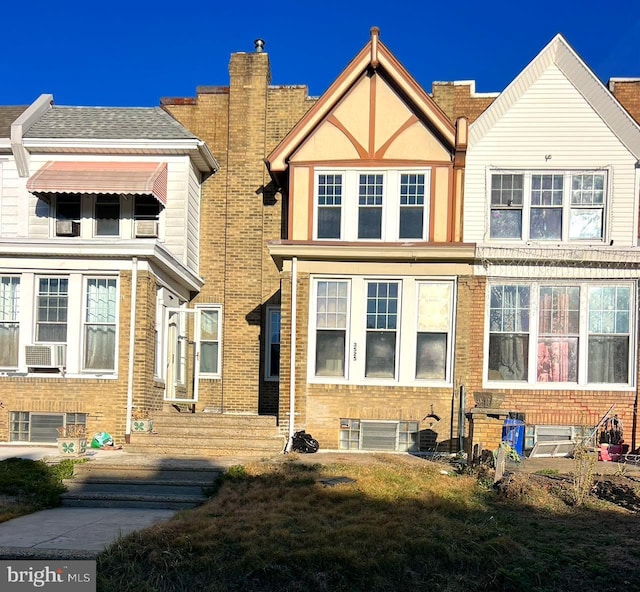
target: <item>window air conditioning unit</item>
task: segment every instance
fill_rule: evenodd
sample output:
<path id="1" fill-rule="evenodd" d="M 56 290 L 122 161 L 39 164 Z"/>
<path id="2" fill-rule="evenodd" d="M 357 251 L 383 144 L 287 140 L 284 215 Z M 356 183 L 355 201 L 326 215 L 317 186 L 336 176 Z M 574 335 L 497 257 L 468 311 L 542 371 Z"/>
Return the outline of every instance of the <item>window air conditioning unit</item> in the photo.
<path id="1" fill-rule="evenodd" d="M 134 227 L 135 225 L 135 234 L 136 238 L 158 238 L 158 220 L 135 220 Z"/>
<path id="2" fill-rule="evenodd" d="M 69 220 L 56 220 L 56 236 L 79 236 L 80 232 L 80 223 L 75 221 Z"/>
<path id="3" fill-rule="evenodd" d="M 66 344 L 43 344 L 39 345 L 26 345 L 25 350 L 26 366 L 34 368 L 62 368 L 66 367 Z"/>

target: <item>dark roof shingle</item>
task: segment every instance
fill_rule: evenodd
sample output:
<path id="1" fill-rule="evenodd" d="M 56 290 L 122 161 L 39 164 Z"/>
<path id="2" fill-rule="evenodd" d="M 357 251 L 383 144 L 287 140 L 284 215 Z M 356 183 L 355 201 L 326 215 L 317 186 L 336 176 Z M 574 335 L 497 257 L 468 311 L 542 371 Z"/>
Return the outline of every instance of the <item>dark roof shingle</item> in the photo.
<path id="1" fill-rule="evenodd" d="M 27 108 L 27 106 L 0 106 L 0 138 L 10 138 L 11 130 L 11 125 Z"/>
<path id="2" fill-rule="evenodd" d="M 25 133 L 25 138 L 80 139 L 156 139 L 161 140 L 192 139 L 196 137 L 170 115 L 159 107 L 144 108 L 94 107 L 79 107 L 53 106 Z"/>

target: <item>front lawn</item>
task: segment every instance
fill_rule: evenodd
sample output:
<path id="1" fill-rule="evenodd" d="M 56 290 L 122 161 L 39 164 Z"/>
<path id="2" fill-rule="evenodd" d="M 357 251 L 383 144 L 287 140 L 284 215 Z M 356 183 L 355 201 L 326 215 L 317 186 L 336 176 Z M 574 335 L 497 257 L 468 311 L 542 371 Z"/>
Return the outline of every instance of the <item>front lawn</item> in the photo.
<path id="1" fill-rule="evenodd" d="M 181 512 L 172 520 L 121 539 L 98 558 L 99 590 L 106 591 L 303 591 L 464 591 L 497 590 L 529 591 L 640 590 L 640 572 L 634 564 L 640 556 L 640 531 L 635 514 L 594 499 L 577 509 L 553 486 L 523 476 L 502 489 L 493 489 L 488 480 L 472 475 L 458 475 L 443 465 L 399 456 L 379 455 L 369 463 L 310 465 L 295 461 L 237 467 L 228 473 L 214 497 L 196 510 Z M 348 477 L 356 481 L 327 487 L 320 480 L 333 477 Z"/>

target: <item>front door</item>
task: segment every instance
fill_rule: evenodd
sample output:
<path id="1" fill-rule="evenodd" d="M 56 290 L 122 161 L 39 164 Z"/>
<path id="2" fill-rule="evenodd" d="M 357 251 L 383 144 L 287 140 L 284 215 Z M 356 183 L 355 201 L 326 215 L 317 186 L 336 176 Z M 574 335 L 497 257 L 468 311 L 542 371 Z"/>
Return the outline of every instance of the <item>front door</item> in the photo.
<path id="1" fill-rule="evenodd" d="M 165 401 L 184 403 L 195 403 L 198 399 L 198 385 L 199 365 L 196 332 L 196 317 L 199 311 L 193 309 L 175 308 L 168 308 L 166 325 L 167 329 L 167 354 Z"/>

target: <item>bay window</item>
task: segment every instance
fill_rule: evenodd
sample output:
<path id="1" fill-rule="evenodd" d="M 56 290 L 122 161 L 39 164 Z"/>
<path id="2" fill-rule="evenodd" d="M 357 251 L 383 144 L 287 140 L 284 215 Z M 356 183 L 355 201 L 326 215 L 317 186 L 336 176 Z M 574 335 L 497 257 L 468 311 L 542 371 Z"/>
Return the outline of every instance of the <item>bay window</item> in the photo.
<path id="1" fill-rule="evenodd" d="M 500 240 L 512 239 L 542 241 L 603 241 L 605 237 L 606 171 L 568 172 L 559 171 L 547 173 L 527 172 L 495 172 L 491 174 L 489 203 L 490 238 Z"/>
<path id="2" fill-rule="evenodd" d="M 343 382 L 361 384 L 423 384 L 428 381 L 441 384 L 450 382 L 453 351 L 455 282 L 450 279 L 407 277 L 393 279 L 353 276 L 342 278 L 315 278 L 312 282 L 308 375 L 312 382 Z"/>
<path id="3" fill-rule="evenodd" d="M 430 185 L 430 169 L 410 170 L 399 169 L 371 170 L 340 169 L 336 170 L 319 170 L 315 175 L 314 238 L 319 240 L 374 241 L 427 240 L 429 196 L 426 192 Z"/>
<path id="4" fill-rule="evenodd" d="M 17 367 L 18 363 L 19 333 L 19 315 L 20 278 L 13 276 L 0 276 L 0 368 L 4 368 Z"/>
<path id="5" fill-rule="evenodd" d="M 631 334 L 633 303 L 633 292 L 631 284 L 605 284 L 590 282 L 566 285 L 533 282 L 491 285 L 488 298 L 488 358 L 487 377 L 489 381 L 506 381 L 534 384 L 571 384 L 578 385 L 611 384 L 631 385 L 633 381 L 630 374 L 632 349 Z"/>

